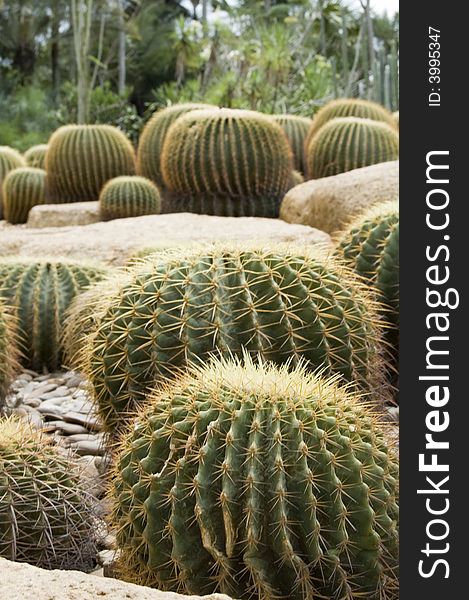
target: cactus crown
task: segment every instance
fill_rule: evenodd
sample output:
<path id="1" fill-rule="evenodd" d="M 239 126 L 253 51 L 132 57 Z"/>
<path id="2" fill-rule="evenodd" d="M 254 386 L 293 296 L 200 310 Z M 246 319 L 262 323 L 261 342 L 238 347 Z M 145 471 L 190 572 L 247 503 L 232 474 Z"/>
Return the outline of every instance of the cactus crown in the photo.
<path id="1" fill-rule="evenodd" d="M 308 177 L 313 179 L 335 175 L 354 169 L 397 159 L 399 151 L 399 137 L 397 131 L 381 121 L 351 117 L 333 119 L 322 126 L 309 144 L 305 157 Z"/>
<path id="2" fill-rule="evenodd" d="M 355 395 L 337 385 L 336 379 L 326 380 L 308 372 L 301 362 L 294 368 L 255 363 L 245 354 L 243 364 L 223 361 L 196 369 L 154 394 L 121 444 L 113 485 L 113 520 L 117 530 L 121 574 L 131 581 L 169 590 L 200 594 L 223 592 L 241 600 L 287 598 L 302 600 L 317 598 L 396 599 L 398 559 L 397 461 L 369 407 Z"/>
<path id="3" fill-rule="evenodd" d="M 121 176 L 108 181 L 103 188 L 99 198 L 101 219 L 106 220 L 120 218 L 134 217 L 159 213 L 161 206 L 161 201 L 158 189 L 152 181 L 143 177 L 135 176 Z"/>
<path id="4" fill-rule="evenodd" d="M 101 189 L 108 180 L 121 175 L 135 175 L 135 154 L 132 144 L 122 132 L 115 127 L 107 125 L 66 125 L 54 132 L 49 141 L 49 146 L 46 158 L 46 169 L 48 176 L 50 195 L 54 202 L 73 202 L 98 200 Z"/>
<path id="5" fill-rule="evenodd" d="M 43 169 L 32 167 L 23 167 L 10 171 L 7 175 L 3 183 L 3 197 L 4 219 L 13 224 L 26 223 L 30 209 L 36 205 L 46 203 L 46 173 Z"/>
<path id="6" fill-rule="evenodd" d="M 286 135 L 292 150 L 295 170 L 301 173 L 305 173 L 305 167 L 303 159 L 304 151 L 304 142 L 307 134 L 313 122 L 310 118 L 293 115 L 283 114 L 281 115 L 273 115 L 273 119 L 282 127 Z"/>
<path id="7" fill-rule="evenodd" d="M 48 146 L 47 144 L 40 144 L 32 147 L 27 150 L 24 154 L 24 158 L 28 166 L 33 167 L 44 169 L 45 167 L 45 159 Z"/>

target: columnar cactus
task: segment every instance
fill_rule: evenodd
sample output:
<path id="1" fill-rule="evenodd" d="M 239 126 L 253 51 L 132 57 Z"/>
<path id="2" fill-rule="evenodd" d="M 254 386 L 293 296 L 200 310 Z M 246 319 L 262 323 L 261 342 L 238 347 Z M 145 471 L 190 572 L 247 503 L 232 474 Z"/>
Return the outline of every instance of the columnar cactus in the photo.
<path id="1" fill-rule="evenodd" d="M 137 173 L 153 181 L 159 189 L 164 189 L 164 184 L 160 161 L 164 143 L 170 126 L 181 116 L 193 110 L 216 108 L 207 104 L 185 103 L 181 104 L 176 104 L 158 111 L 153 115 L 144 128 L 139 142 L 137 156 Z"/>
<path id="2" fill-rule="evenodd" d="M 2 202 L 3 195 L 2 191 L 3 187 L 3 181 L 8 173 L 11 170 L 26 166 L 26 163 L 22 155 L 14 149 L 7 146 L 0 146 L 0 219 L 3 219 L 3 200 Z"/>
<path id="3" fill-rule="evenodd" d="M 112 489 L 113 517 L 120 554 L 118 572 L 123 578 L 136 583 L 189 594 L 224 593 L 241 600 L 288 598 L 293 600 L 338 599 L 398 600 L 398 467 L 394 448 L 368 406 L 356 395 L 338 386 L 336 378 L 323 380 L 300 365 L 289 372 L 287 366 L 255 365 L 245 356 L 245 365 L 221 361 L 198 369 L 153 394 L 120 446 Z"/>
<path id="4" fill-rule="evenodd" d="M 274 120 L 282 127 L 286 135 L 292 150 L 295 170 L 301 173 L 305 173 L 305 168 L 303 160 L 304 150 L 304 144 L 305 138 L 313 122 L 310 118 L 293 115 L 283 114 L 281 115 L 273 115 Z"/>
<path id="5" fill-rule="evenodd" d="M 0 302 L 0 415 L 4 404 L 4 400 L 15 373 L 18 368 L 18 342 L 16 334 L 16 325 L 12 317 Z"/>
<path id="6" fill-rule="evenodd" d="M 76 295 L 93 283 L 102 279 L 107 272 L 103 269 L 74 263 L 55 261 L 39 261 L 19 262 L 4 259 L 0 264 L 0 298 L 13 307 L 18 323 L 20 338 L 24 355 L 23 364 L 38 371 L 44 367 L 53 370 L 61 367 L 62 353 L 62 329 L 65 310 Z"/>
<path id="7" fill-rule="evenodd" d="M 39 144 L 28 149 L 24 154 L 24 158 L 28 166 L 38 168 L 45 169 L 45 159 L 48 146 L 47 144 Z"/>
<path id="8" fill-rule="evenodd" d="M 268 116 L 252 111 L 223 109 L 193 111 L 178 118 L 169 130 L 163 149 L 161 164 L 165 185 L 174 198 L 174 205 L 179 210 L 224 216 L 247 216 L 278 217 L 280 203 L 289 186 L 291 173 L 293 169 L 292 154 L 286 137 L 281 128 Z"/>
<path id="9" fill-rule="evenodd" d="M 46 169 L 48 176 L 49 193 L 52 201 L 56 203 L 63 203 L 85 201 L 97 201 L 102 188 L 107 181 L 120 175 L 135 175 L 135 159 L 133 145 L 120 130 L 114 127 L 106 125 L 70 125 L 59 128 L 51 137 L 46 158 Z"/>
<path id="10" fill-rule="evenodd" d="M 311 141 L 305 155 L 305 159 L 308 178 L 313 179 L 335 175 L 354 169 L 397 159 L 399 152 L 399 137 L 396 131 L 388 125 L 382 122 L 351 117 L 334 119 L 325 124 L 317 133 Z"/>
<path id="11" fill-rule="evenodd" d="M 132 412 L 151 387 L 193 362 L 204 361 L 214 352 L 239 355 L 244 349 L 279 364 L 303 356 L 312 368 L 322 367 L 327 374 L 338 373 L 347 381 L 354 381 L 365 390 L 379 387 L 378 353 L 379 337 L 374 325 L 374 311 L 366 292 L 357 282 L 355 277 L 332 261 L 307 252 L 248 250 L 216 246 L 212 248 L 180 249 L 151 256 L 139 266 L 134 266 L 126 283 L 116 285 L 100 318 L 94 334 L 90 336 L 86 363 L 82 368 L 88 373 L 99 409 L 108 431 L 125 425 L 125 414 Z"/>
<path id="12" fill-rule="evenodd" d="M 143 177 L 133 176 L 121 176 L 111 180 L 103 187 L 99 199 L 101 220 L 109 220 L 119 218 L 124 218 L 155 214 L 160 213 L 161 203 L 161 199 L 158 189 L 152 181 Z"/>
<path id="13" fill-rule="evenodd" d="M 76 466 L 29 424 L 10 417 L 0 421 L 0 556 L 13 561 L 24 562 L 48 569 L 71 569 L 88 570 L 93 566 L 96 550 L 95 521 L 93 517 L 92 499 L 85 488 Z"/>
<path id="14" fill-rule="evenodd" d="M 3 196 L 4 216 L 5 220 L 13 224 L 25 223 L 27 221 L 29 212 L 32 207 L 46 202 L 46 173 L 43 169 L 30 167 L 22 167 L 9 172 L 6 177 L 3 184 Z"/>

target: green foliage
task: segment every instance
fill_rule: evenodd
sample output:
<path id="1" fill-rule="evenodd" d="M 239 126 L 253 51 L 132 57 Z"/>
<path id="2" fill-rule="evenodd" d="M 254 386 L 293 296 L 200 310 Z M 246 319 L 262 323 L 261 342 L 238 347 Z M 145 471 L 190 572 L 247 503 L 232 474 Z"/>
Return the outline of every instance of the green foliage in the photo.
<path id="1" fill-rule="evenodd" d="M 146 215 L 159 214 L 161 206 L 161 201 L 158 189 L 151 181 L 143 177 L 133 176 L 121 176 L 108 181 L 101 191 L 99 199 L 101 220 L 109 220 L 119 218 L 123 218 L 136 217 Z"/>
<path id="2" fill-rule="evenodd" d="M 0 305 L 0 417 L 1 411 L 4 405 L 4 400 L 15 373 L 18 369 L 18 344 L 16 332 L 16 325 L 13 319 L 6 309 L 2 302 Z"/>
<path id="3" fill-rule="evenodd" d="M 170 129 L 164 145 L 161 160 L 161 167 L 165 185 L 172 197 L 171 208 L 175 211 L 185 211 L 223 216 L 245 216 L 278 217 L 280 203 L 289 187 L 291 173 L 293 169 L 292 153 L 287 140 L 280 126 L 266 116 L 256 112 L 231 109 L 209 109 L 189 112 L 176 120 Z"/>
<path id="4" fill-rule="evenodd" d="M 313 121 L 306 117 L 302 117 L 284 114 L 285 115 L 274 115 L 273 118 L 282 128 L 286 135 L 293 153 L 294 165 L 295 170 L 304 173 L 305 171 L 303 160 L 304 152 L 304 144 L 305 138 L 311 126 Z"/>
<path id="5" fill-rule="evenodd" d="M 24 159 L 19 152 L 7 146 L 0 146 L 0 219 L 3 219 L 3 182 L 9 172 L 15 169 L 26 166 L 25 160 Z"/>
<path id="6" fill-rule="evenodd" d="M 292 370 L 267 364 L 256 365 L 246 356 L 243 363 L 222 361 L 195 369 L 167 387 L 151 394 L 147 406 L 120 445 L 112 492 L 114 522 L 119 550 L 118 574 L 131 582 L 187 594 L 225 593 L 241 600 L 288 598 L 295 600 L 319 598 L 390 600 L 398 599 L 398 467 L 396 453 L 369 406 L 356 395 L 338 386 L 336 378 L 326 380 L 308 372 L 302 363 Z"/>
<path id="7" fill-rule="evenodd" d="M 354 169 L 397 159 L 399 152 L 399 136 L 395 129 L 383 122 L 350 117 L 332 119 L 320 128 L 310 141 L 305 154 L 306 171 L 308 179 L 313 179 L 335 175 Z"/>
<path id="8" fill-rule="evenodd" d="M 41 260 L 25 262 L 3 259 L 0 263 L 0 296 L 8 305 L 12 306 L 18 323 L 20 339 L 23 352 L 23 364 L 29 368 L 40 370 L 44 367 L 52 371 L 60 368 L 62 360 L 62 331 L 65 311 L 75 296 L 95 282 L 103 279 L 106 274 L 105 269 L 74 263 Z"/>
<path id="9" fill-rule="evenodd" d="M 30 209 L 36 205 L 46 203 L 46 173 L 43 169 L 31 167 L 22 167 L 9 172 L 3 182 L 3 207 L 5 220 L 13 224 L 26 223 Z"/>
<path id="10" fill-rule="evenodd" d="M 97 548 L 91 495 L 86 490 L 77 466 L 39 432 L 29 424 L 11 417 L 0 421 L 0 557 L 49 569 L 70 569 L 89 570 L 93 565 Z"/>
<path id="11" fill-rule="evenodd" d="M 45 158 L 48 147 L 48 144 L 41 144 L 32 147 L 27 150 L 24 154 L 24 158 L 28 166 L 31 167 L 43 169 L 45 168 Z"/>
<path id="12" fill-rule="evenodd" d="M 83 368 L 88 374 L 101 415 L 109 431 L 126 425 L 125 415 L 135 410 L 136 403 L 142 401 L 150 388 L 192 362 L 204 361 L 214 352 L 239 355 L 245 350 L 255 356 L 261 356 L 278 364 L 304 357 L 312 368 L 321 367 L 326 374 L 338 373 L 347 381 L 355 381 L 366 391 L 379 389 L 379 335 L 375 327 L 374 309 L 364 288 L 359 285 L 353 275 L 331 261 L 306 252 L 295 254 L 287 251 L 245 250 L 216 246 L 212 248 L 191 249 L 183 248 L 154 255 L 130 270 L 126 281 L 116 283 L 98 320 L 98 325 L 89 337 L 89 347 Z"/>
<path id="13" fill-rule="evenodd" d="M 135 157 L 133 148 L 131 143 L 121 131 L 114 127 L 106 125 L 68 125 L 60 128 L 50 137 L 46 161 L 46 169 L 48 176 L 48 190 L 51 200 L 56 203 L 61 203 L 98 200 L 100 192 L 106 182 L 118 176 L 135 174 Z"/>

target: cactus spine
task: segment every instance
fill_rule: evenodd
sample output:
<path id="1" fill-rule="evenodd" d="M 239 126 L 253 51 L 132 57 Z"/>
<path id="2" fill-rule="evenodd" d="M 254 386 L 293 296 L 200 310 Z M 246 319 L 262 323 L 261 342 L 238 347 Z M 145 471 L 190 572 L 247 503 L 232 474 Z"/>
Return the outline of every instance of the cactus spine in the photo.
<path id="1" fill-rule="evenodd" d="M 360 398 L 337 385 L 337 379 L 325 380 L 308 372 L 301 364 L 291 371 L 287 366 L 255 365 L 245 356 L 244 365 L 222 361 L 196 370 L 151 395 L 148 404 L 122 443 L 113 481 L 113 517 L 120 551 L 119 574 L 132 582 L 189 594 L 226 593 L 241 600 L 288 598 L 295 600 L 312 600 L 317 598 L 398 600 L 398 468 L 395 453 L 370 409 Z"/>
<path id="2" fill-rule="evenodd" d="M 303 159 L 304 151 L 304 142 L 307 134 L 313 122 L 310 118 L 292 115 L 285 114 L 281 115 L 274 115 L 273 118 L 282 128 L 286 135 L 293 153 L 294 167 L 295 170 L 301 173 L 305 173 L 305 167 Z"/>
<path id="3" fill-rule="evenodd" d="M 62 351 L 62 328 L 65 311 L 76 294 L 85 289 L 94 282 L 103 278 L 106 272 L 99 268 L 72 263 L 65 263 L 57 261 L 23 262 L 4 260 L 0 264 L 0 296 L 13 307 L 18 321 L 19 333 L 23 351 L 25 366 L 38 370 L 47 367 L 50 371 L 61 367 Z"/>
<path id="4" fill-rule="evenodd" d="M 42 169 L 30 167 L 22 167 L 9 172 L 6 177 L 3 184 L 3 194 L 4 216 L 5 220 L 13 224 L 25 223 L 27 221 L 29 212 L 32 207 L 46 202 L 46 172 Z"/>
<path id="5" fill-rule="evenodd" d="M 249 216 L 278 217 L 280 201 L 288 189 L 293 168 L 291 149 L 281 128 L 269 117 L 253 111 L 224 109 L 193 111 L 179 118 L 170 128 L 163 149 L 161 164 L 165 184 L 170 193 L 178 200 L 177 210 L 187 210 L 191 212 L 224 216 Z"/>
<path id="6" fill-rule="evenodd" d="M 149 180 L 143 177 L 133 176 L 122 176 L 113 179 L 108 182 L 101 191 L 99 200 L 100 204 L 100 214 L 102 220 L 109 220 L 119 218 L 127 218 L 160 213 L 161 203 L 160 195 L 157 187 Z"/>
<path id="7" fill-rule="evenodd" d="M 21 154 L 12 148 L 5 146 L 0 146 L 0 219 L 3 219 L 3 181 L 8 173 L 11 170 L 26 166 L 25 160 Z"/>
<path id="8" fill-rule="evenodd" d="M 377 367 L 379 337 L 374 325 L 376 319 L 366 291 L 359 286 L 354 276 L 332 261 L 313 254 L 263 250 L 244 250 L 216 245 L 214 248 L 182 249 L 151 256 L 130 272 L 129 280 L 123 285 L 116 285 L 89 341 L 88 357 L 83 369 L 88 372 L 96 400 L 107 429 L 112 431 L 123 425 L 123 415 L 133 411 L 151 387 L 193 362 L 204 361 L 214 352 L 239 355 L 244 349 L 279 364 L 303 356 L 312 368 L 323 367 L 327 374 L 339 372 L 346 381 L 356 381 L 364 390 L 377 389 L 380 377 Z"/>
<path id="9" fill-rule="evenodd" d="M 96 553 L 95 522 L 93 516 L 91 497 L 86 491 L 76 466 L 29 424 L 10 417 L 0 422 L 0 556 L 13 561 L 26 562 L 44 568 L 74 569 L 89 570 L 93 565 Z"/>
<path id="10" fill-rule="evenodd" d="M 45 169 L 45 159 L 48 146 L 47 144 L 41 144 L 32 147 L 27 150 L 24 154 L 24 158 L 28 166 L 38 168 Z"/>
<path id="11" fill-rule="evenodd" d="M 120 130 L 114 127 L 106 125 L 70 125 L 59 128 L 51 137 L 46 158 L 46 169 L 48 176 L 49 191 L 52 201 L 56 203 L 62 203 L 86 201 L 97 201 L 102 188 L 107 181 L 120 175 L 135 175 L 135 159 L 133 145 Z"/>
<path id="12" fill-rule="evenodd" d="M 18 369 L 18 341 L 16 335 L 16 325 L 12 317 L 6 310 L 2 303 L 0 303 L 0 416 L 4 404 L 4 400 L 15 373 Z"/>
<path id="13" fill-rule="evenodd" d="M 350 117 L 334 119 L 325 124 L 312 139 L 305 156 L 308 178 L 313 179 L 335 175 L 354 169 L 397 159 L 399 152 L 399 137 L 395 129 L 384 123 L 367 119 Z"/>

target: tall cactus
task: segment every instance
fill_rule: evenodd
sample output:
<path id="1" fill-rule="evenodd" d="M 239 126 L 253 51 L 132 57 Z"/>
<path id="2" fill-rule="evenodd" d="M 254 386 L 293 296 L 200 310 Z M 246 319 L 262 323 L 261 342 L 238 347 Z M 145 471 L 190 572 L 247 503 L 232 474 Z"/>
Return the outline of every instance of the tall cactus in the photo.
<path id="1" fill-rule="evenodd" d="M 62 354 L 62 329 L 65 311 L 76 294 L 85 289 L 94 282 L 103 279 L 106 273 L 104 269 L 74 263 L 55 261 L 22 262 L 4 259 L 0 264 L 0 297 L 15 309 L 24 356 L 23 363 L 28 367 L 39 370 L 45 367 L 53 371 L 61 366 Z"/>
<path id="2" fill-rule="evenodd" d="M 60 128 L 51 136 L 46 157 L 46 169 L 48 176 L 49 193 L 52 202 L 61 203 L 88 201 L 97 201 L 101 190 L 105 183 L 115 177 L 122 175 L 135 175 L 135 159 L 133 146 L 124 134 L 117 128 L 106 125 L 68 125 Z"/>
<path id="3" fill-rule="evenodd" d="M 305 154 L 305 160 L 308 178 L 313 179 L 335 175 L 354 169 L 397 159 L 399 154 L 399 137 L 395 129 L 382 122 L 351 117 L 334 119 L 325 124 L 312 139 Z"/>
<path id="4" fill-rule="evenodd" d="M 45 169 L 45 161 L 46 155 L 48 148 L 48 144 L 40 144 L 32 147 L 27 150 L 24 154 L 24 158 L 28 166 L 38 168 Z"/>
<path id="5" fill-rule="evenodd" d="M 3 196 L 4 216 L 5 220 L 13 224 L 25 223 L 27 221 L 29 212 L 32 207 L 46 202 L 46 173 L 43 169 L 30 167 L 22 167 L 9 172 L 6 177 L 3 184 Z"/>
<path id="6" fill-rule="evenodd" d="M 49 441 L 29 424 L 11 417 L 0 421 L 0 557 L 19 562 L 25 562 L 48 569 L 73 569 L 88 570 L 93 567 L 97 549 L 92 499 L 86 489 L 78 468 Z"/>
<path id="7" fill-rule="evenodd" d="M 301 173 L 305 173 L 305 167 L 303 159 L 304 149 L 304 142 L 307 134 L 313 122 L 310 118 L 293 115 L 283 114 L 281 115 L 273 115 L 274 120 L 281 126 L 285 133 L 290 144 L 293 153 L 294 167 L 295 170 Z"/>
<path id="8" fill-rule="evenodd" d="M 158 189 L 152 181 L 143 177 L 133 176 L 121 176 L 111 180 L 103 187 L 99 198 L 101 219 L 105 220 L 134 217 L 159 213 L 161 206 L 161 199 Z"/>
<path id="9" fill-rule="evenodd" d="M 193 110 L 216 108 L 207 104 L 187 103 L 177 104 L 158 111 L 153 115 L 144 128 L 139 142 L 137 156 L 137 170 L 138 174 L 151 180 L 156 184 L 159 189 L 164 190 L 164 182 L 161 167 L 161 158 L 164 142 L 170 127 L 179 117 Z"/>
<path id="10" fill-rule="evenodd" d="M 174 206 L 179 210 L 224 216 L 247 216 L 278 217 L 280 201 L 288 189 L 293 168 L 292 155 L 287 139 L 280 126 L 267 116 L 253 111 L 223 109 L 193 111 L 180 117 L 170 128 L 163 149 L 161 164 L 165 185 L 174 198 Z"/>
<path id="11" fill-rule="evenodd" d="M 131 431 L 124 437 L 119 450 L 112 491 L 113 510 L 111 519 L 116 529 L 119 552 L 118 574 L 135 583 L 191 594 L 223 592 L 241 600 L 288 598 L 293 600 L 338 599 L 398 600 L 398 465 L 392 445 L 370 409 L 360 398 L 337 385 L 337 379 L 322 379 L 300 365 L 289 371 L 287 366 L 256 365 L 246 356 L 243 364 L 222 361 L 197 369 L 152 395 Z"/>
<path id="12" fill-rule="evenodd" d="M 15 321 L 7 311 L 4 305 L 0 301 L 0 415 L 3 407 L 5 398 L 15 373 L 18 369 L 18 345 L 16 325 Z"/>
<path id="13" fill-rule="evenodd" d="M 0 146 L 0 219 L 3 219 L 3 182 L 9 171 L 26 166 L 26 163 L 22 155 L 14 149 L 7 146 Z"/>
<path id="14" fill-rule="evenodd" d="M 303 356 L 312 368 L 321 367 L 328 373 L 340 373 L 346 381 L 355 381 L 365 390 L 378 388 L 381 377 L 377 369 L 379 336 L 375 328 L 375 318 L 368 294 L 357 282 L 352 274 L 337 266 L 334 261 L 304 252 L 252 250 L 216 246 L 212 248 L 178 249 L 152 256 L 130 271 L 128 282 L 116 284 L 90 338 L 84 370 L 88 373 L 105 426 L 111 431 L 125 424 L 123 416 L 134 409 L 152 386 L 192 362 L 205 361 L 212 352 L 238 355 L 245 349 L 254 355 L 260 355 L 279 364 Z"/>

